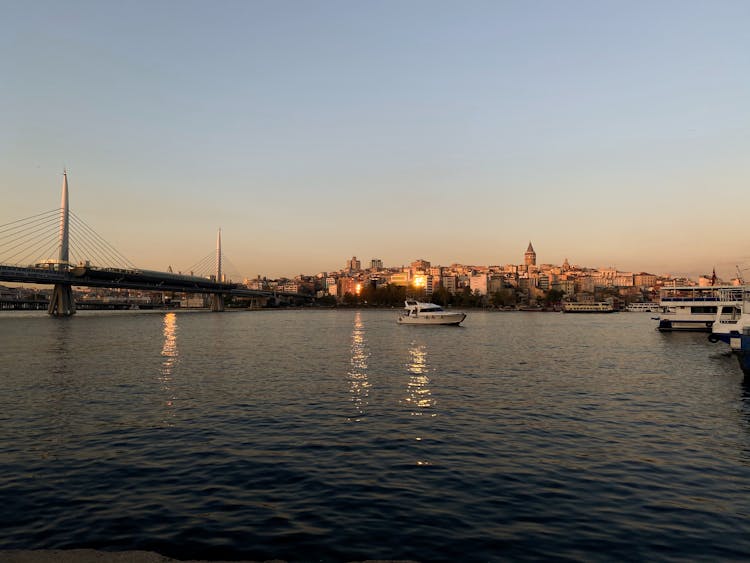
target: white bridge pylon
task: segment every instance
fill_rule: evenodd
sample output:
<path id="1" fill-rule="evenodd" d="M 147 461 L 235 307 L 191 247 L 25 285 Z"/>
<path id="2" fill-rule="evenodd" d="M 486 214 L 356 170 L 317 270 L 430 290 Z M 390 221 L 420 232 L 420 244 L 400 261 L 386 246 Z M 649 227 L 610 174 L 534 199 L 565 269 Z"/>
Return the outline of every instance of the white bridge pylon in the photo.
<path id="1" fill-rule="evenodd" d="M 68 190 L 67 171 L 64 169 L 63 176 L 61 207 L 61 212 L 59 230 L 59 248 L 57 270 L 61 272 L 67 272 L 69 269 L 69 201 Z M 72 292 L 72 285 L 64 283 L 56 283 L 49 301 L 48 314 L 55 316 L 71 316 L 76 313 L 75 303 Z"/>
<path id="2" fill-rule="evenodd" d="M 221 238 L 221 229 L 219 228 L 217 236 L 216 253 L 216 281 L 220 283 L 222 282 L 222 261 Z M 224 311 L 224 295 L 219 293 L 211 294 L 211 311 L 216 312 L 220 312 Z"/>
<path id="3" fill-rule="evenodd" d="M 63 177 L 58 238 L 58 256 L 56 260 L 49 260 L 45 263 L 58 272 L 66 274 L 71 271 L 70 260 L 70 218 L 67 170 L 63 170 Z M 48 310 L 49 314 L 56 317 L 69 317 L 77 312 L 72 290 L 72 284 L 68 282 L 57 282 L 54 286 L 50 299 Z M 223 284 L 221 234 L 221 228 L 217 233 L 215 268 L 215 281 Z M 211 293 L 210 298 L 210 310 L 220 312 L 225 310 L 225 293 Z"/>

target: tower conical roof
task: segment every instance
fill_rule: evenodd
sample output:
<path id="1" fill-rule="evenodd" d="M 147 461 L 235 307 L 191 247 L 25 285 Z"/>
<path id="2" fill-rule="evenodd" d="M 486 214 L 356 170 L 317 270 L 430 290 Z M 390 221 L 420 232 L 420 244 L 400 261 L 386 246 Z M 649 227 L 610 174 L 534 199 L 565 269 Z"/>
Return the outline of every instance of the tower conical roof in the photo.
<path id="1" fill-rule="evenodd" d="M 532 253 L 535 252 L 531 242 L 530 241 L 526 252 L 528 253 Z"/>

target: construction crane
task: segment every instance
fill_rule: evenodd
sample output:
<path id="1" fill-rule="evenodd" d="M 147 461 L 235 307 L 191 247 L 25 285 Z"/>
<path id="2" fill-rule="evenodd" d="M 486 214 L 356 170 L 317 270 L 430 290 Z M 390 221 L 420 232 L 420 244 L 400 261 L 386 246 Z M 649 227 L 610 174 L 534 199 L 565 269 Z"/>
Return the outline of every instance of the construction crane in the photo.
<path id="1" fill-rule="evenodd" d="M 740 265 L 736 265 L 736 269 L 737 277 L 741 285 L 745 285 L 745 281 L 742 272 L 746 270 L 741 270 L 739 266 Z"/>

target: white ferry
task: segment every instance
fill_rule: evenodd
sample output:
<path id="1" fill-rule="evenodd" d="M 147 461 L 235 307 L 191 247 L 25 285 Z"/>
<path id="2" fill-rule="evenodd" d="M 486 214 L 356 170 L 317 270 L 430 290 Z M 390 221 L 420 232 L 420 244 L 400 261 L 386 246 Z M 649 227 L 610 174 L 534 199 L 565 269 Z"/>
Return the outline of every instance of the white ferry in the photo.
<path id="1" fill-rule="evenodd" d="M 714 322 L 730 316 L 733 307 L 740 307 L 742 299 L 742 288 L 737 286 L 707 286 L 703 287 L 681 286 L 663 288 L 660 293 L 660 310 L 658 331 L 694 331 L 711 332 Z"/>
<path id="2" fill-rule="evenodd" d="M 425 303 L 414 300 L 406 300 L 404 312 L 398 317 L 397 322 L 401 324 L 436 325 L 459 325 L 466 318 L 466 314 L 462 312 L 452 312 L 446 311 L 438 305 L 431 303 Z"/>
<path id="3" fill-rule="evenodd" d="M 739 351 L 741 347 L 741 336 L 746 328 L 750 327 L 750 288 L 746 287 L 742 289 L 742 301 L 739 305 L 735 304 L 724 304 L 719 307 L 708 339 L 714 343 L 720 341 L 729 344 L 733 351 Z"/>
<path id="4" fill-rule="evenodd" d="M 569 302 L 563 304 L 563 313 L 610 313 L 615 312 L 613 305 L 609 302 Z"/>
<path id="5" fill-rule="evenodd" d="M 625 310 L 629 312 L 658 312 L 660 309 L 659 303 L 653 302 L 635 302 L 628 304 Z"/>

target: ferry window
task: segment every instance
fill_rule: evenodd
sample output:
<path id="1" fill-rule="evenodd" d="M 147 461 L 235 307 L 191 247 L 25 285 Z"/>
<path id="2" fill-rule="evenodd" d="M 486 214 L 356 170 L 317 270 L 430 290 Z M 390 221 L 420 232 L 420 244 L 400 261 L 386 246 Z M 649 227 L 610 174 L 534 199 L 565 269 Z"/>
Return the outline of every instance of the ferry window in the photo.
<path id="1" fill-rule="evenodd" d="M 714 306 L 692 306 L 691 309 L 691 313 L 696 314 L 716 314 L 718 308 Z"/>

